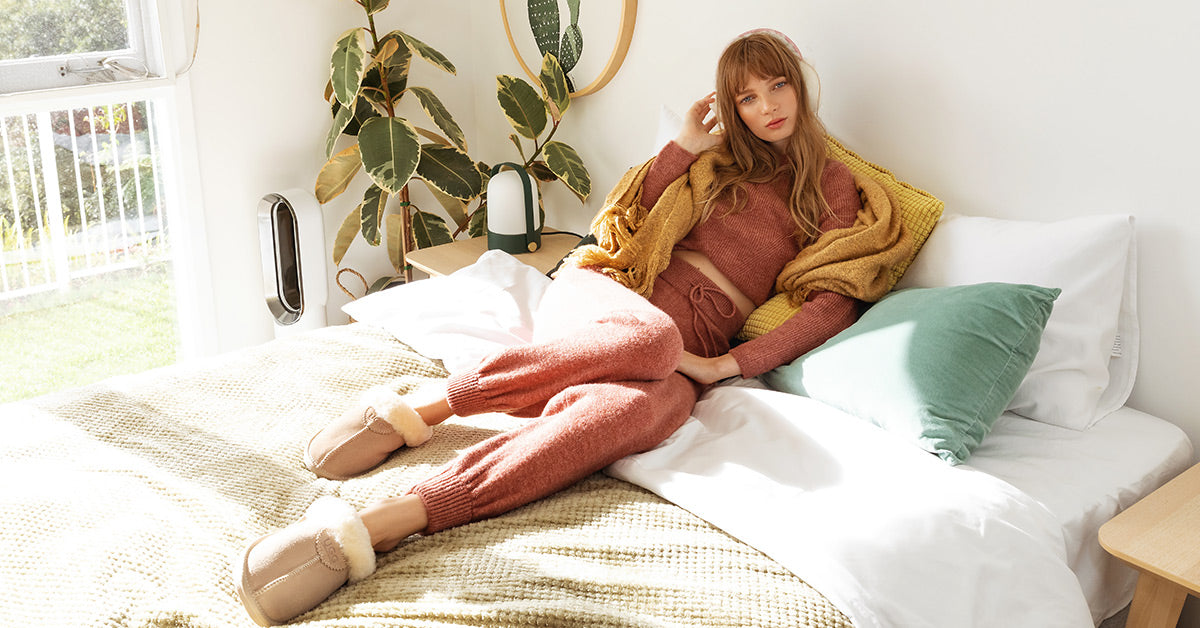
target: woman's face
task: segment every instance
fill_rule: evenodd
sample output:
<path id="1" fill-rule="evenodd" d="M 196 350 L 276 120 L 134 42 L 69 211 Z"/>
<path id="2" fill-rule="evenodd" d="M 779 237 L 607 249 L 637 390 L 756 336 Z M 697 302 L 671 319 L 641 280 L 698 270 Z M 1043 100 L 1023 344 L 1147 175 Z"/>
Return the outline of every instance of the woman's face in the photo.
<path id="1" fill-rule="evenodd" d="M 771 145 L 776 150 L 782 152 L 796 128 L 798 111 L 798 101 L 796 90 L 784 76 L 763 79 L 749 75 L 745 80 L 743 88 L 735 96 L 738 115 L 755 136 Z"/>

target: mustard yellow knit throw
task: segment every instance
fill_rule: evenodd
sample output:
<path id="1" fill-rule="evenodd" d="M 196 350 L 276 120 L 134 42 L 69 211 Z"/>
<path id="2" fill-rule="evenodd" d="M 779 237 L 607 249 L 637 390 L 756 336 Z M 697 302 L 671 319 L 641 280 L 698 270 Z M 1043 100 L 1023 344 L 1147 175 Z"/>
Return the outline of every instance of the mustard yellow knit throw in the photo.
<path id="1" fill-rule="evenodd" d="M 702 153 L 685 174 L 669 185 L 651 209 L 641 205 L 642 185 L 653 159 L 629 170 L 606 197 L 605 204 L 592 223 L 591 230 L 598 244 L 580 247 L 568 256 L 566 263 L 582 267 L 594 267 L 647 298 L 651 295 L 655 278 L 669 265 L 673 249 L 702 219 L 704 202 L 712 185 L 715 167 L 732 163 L 732 158 L 726 151 L 715 150 Z M 889 273 L 892 267 L 906 259 L 912 248 L 912 241 L 885 189 L 869 177 L 855 175 L 855 181 L 864 205 L 852 227 L 829 231 L 801 251 L 783 270 L 776 282 L 776 291 L 788 293 L 792 303 L 801 304 L 811 290 L 829 290 L 865 301 L 877 301 L 891 288 Z"/>
<path id="2" fill-rule="evenodd" d="M 873 179 L 856 173 L 854 179 L 863 205 L 853 225 L 847 228 L 831 230 L 823 234 L 813 243 L 802 249 L 792 261 L 785 265 L 776 282 L 776 293 L 787 293 L 793 305 L 800 305 L 812 290 L 827 290 L 869 302 L 877 301 L 889 291 L 895 282 L 891 272 L 893 267 L 907 260 L 913 248 L 913 239 L 888 191 Z"/>
<path id="3" fill-rule="evenodd" d="M 653 159 L 629 170 L 609 193 L 601 210 L 593 220 L 591 230 L 598 243 L 578 248 L 567 259 L 566 263 L 581 267 L 594 267 L 643 296 L 650 297 L 655 278 L 670 264 L 673 247 L 699 223 L 703 212 L 703 202 L 712 184 L 715 166 L 732 164 L 732 157 L 724 151 L 713 150 L 702 153 L 685 174 L 669 184 L 652 208 L 646 208 L 641 205 L 642 185 Z"/>

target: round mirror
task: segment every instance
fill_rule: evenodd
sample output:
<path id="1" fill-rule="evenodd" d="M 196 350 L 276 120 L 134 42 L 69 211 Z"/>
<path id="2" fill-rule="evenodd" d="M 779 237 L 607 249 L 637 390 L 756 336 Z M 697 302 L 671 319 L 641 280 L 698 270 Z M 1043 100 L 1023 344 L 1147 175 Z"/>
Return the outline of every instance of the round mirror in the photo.
<path id="1" fill-rule="evenodd" d="M 504 0 L 500 0 L 502 19 L 510 47 L 524 71 L 536 84 L 544 51 L 553 52 L 563 66 L 572 84 L 572 98 L 597 92 L 613 78 L 623 62 L 632 38 L 637 9 L 637 0 L 623 0 L 620 4 L 613 2 L 589 3 L 587 18 L 580 20 L 580 0 L 568 0 L 562 4 L 566 11 L 560 11 L 559 0 L 528 0 L 516 3 L 511 16 Z M 612 49 L 606 61 L 600 66 L 600 56 L 592 53 L 598 50 Z M 537 58 L 536 71 L 526 63 L 525 58 Z M 585 84 L 584 77 L 596 77 Z M 514 28 L 519 34 L 514 38 Z"/>

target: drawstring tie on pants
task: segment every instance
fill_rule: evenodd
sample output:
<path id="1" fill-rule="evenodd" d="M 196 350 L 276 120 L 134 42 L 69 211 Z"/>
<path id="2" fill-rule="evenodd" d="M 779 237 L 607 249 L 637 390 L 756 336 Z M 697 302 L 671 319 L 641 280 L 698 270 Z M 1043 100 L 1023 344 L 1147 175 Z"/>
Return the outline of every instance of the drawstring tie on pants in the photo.
<path id="1" fill-rule="evenodd" d="M 731 298 L 723 291 L 718 288 L 703 284 L 694 284 L 689 292 L 689 299 L 692 304 L 693 318 L 692 323 L 707 357 L 714 357 L 717 353 L 717 348 L 723 336 L 718 322 L 709 317 L 702 306 L 706 299 L 711 303 L 716 314 L 725 320 L 733 319 L 738 313 L 736 306 Z"/>

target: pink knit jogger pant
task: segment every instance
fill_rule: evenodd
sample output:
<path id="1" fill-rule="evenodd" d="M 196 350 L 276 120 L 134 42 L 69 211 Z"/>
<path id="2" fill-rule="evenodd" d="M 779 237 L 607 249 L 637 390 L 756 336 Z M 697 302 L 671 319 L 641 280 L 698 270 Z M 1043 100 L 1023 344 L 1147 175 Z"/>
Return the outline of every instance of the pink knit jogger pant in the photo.
<path id="1" fill-rule="evenodd" d="M 428 533 L 501 514 L 567 487 L 627 455 L 651 449 L 676 430 L 691 413 L 702 387 L 675 371 L 684 345 L 673 319 L 640 296 L 597 272 L 565 268 L 548 288 L 535 317 L 533 343 L 504 349 L 483 360 L 476 368 L 450 376 L 447 396 L 453 411 L 460 416 L 499 411 L 535 418 L 520 427 L 478 443 L 430 478 L 409 490 L 421 498 L 429 515 Z"/>

